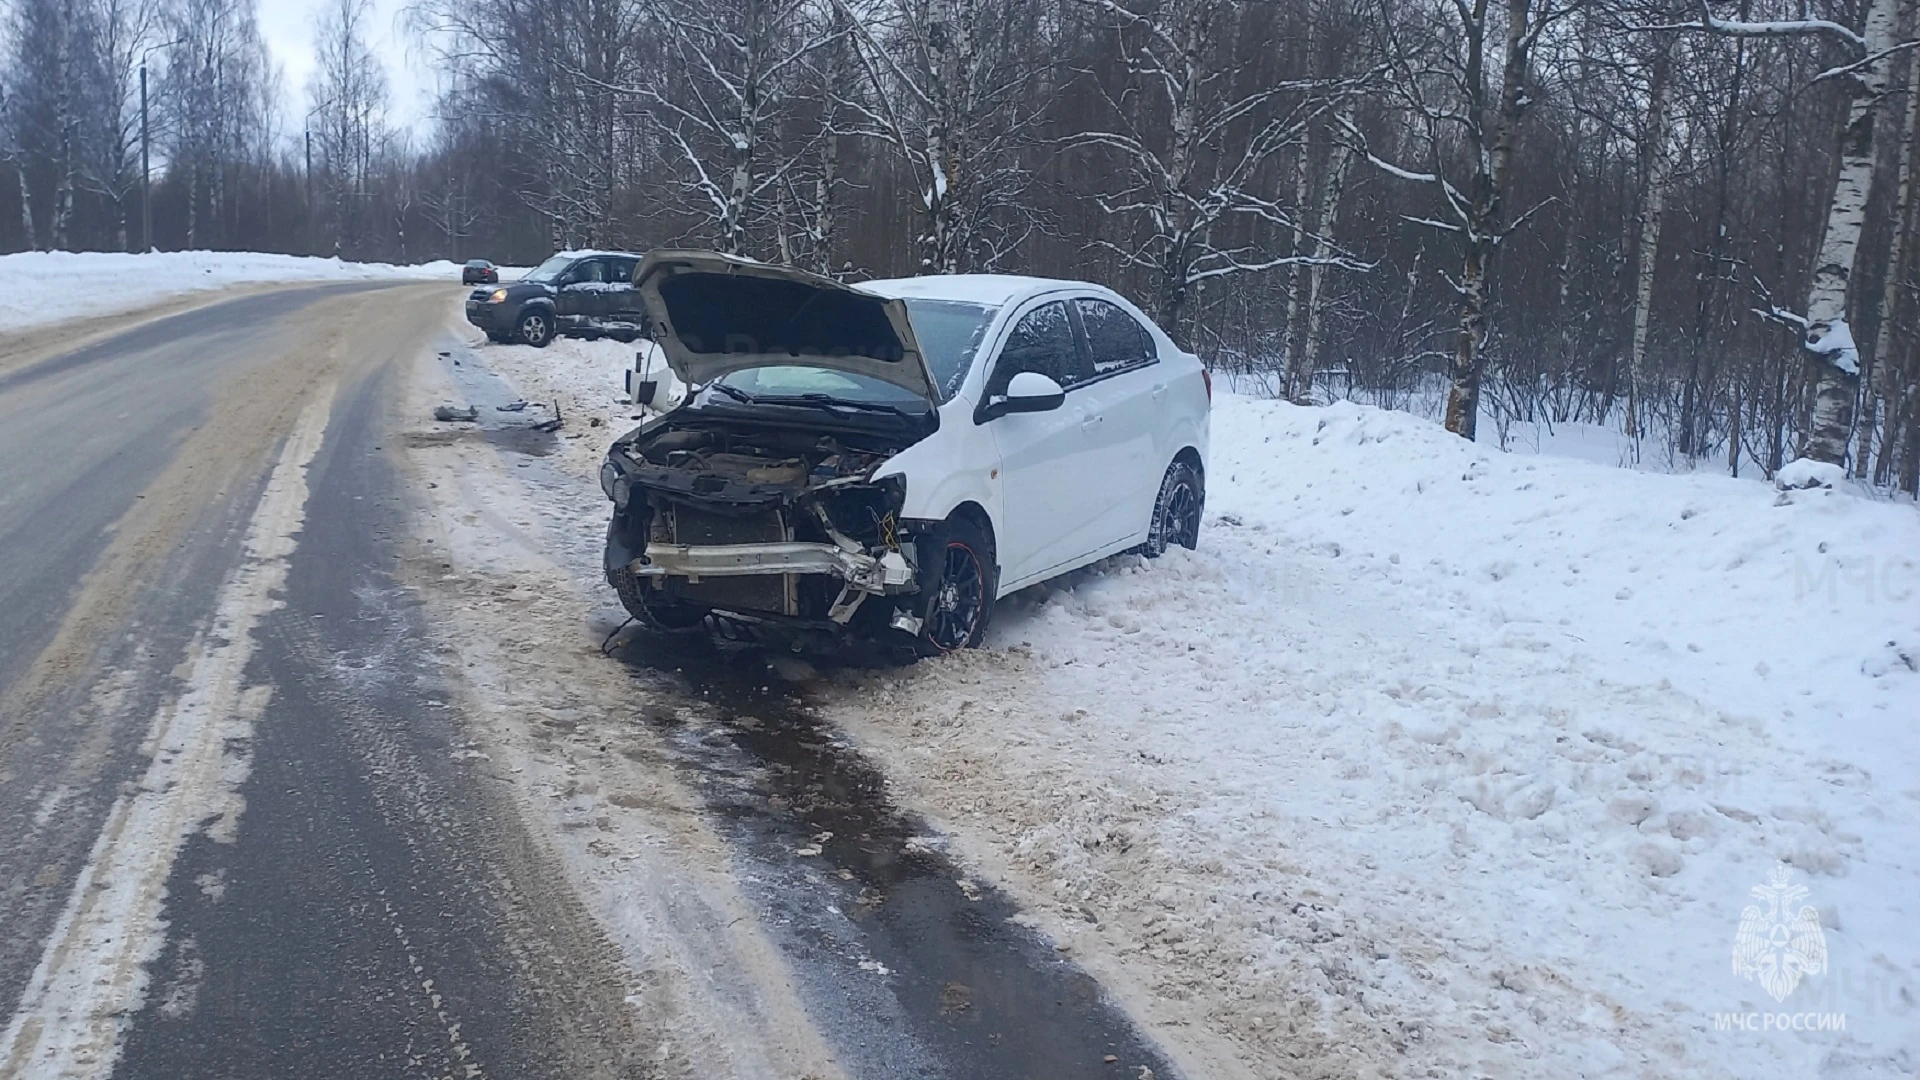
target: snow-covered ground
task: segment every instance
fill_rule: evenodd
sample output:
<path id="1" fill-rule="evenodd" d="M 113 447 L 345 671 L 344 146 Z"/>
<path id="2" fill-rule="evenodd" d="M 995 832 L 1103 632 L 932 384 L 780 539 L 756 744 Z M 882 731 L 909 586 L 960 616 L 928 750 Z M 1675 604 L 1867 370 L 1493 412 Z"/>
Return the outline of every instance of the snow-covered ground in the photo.
<path id="1" fill-rule="evenodd" d="M 1828 489 L 1783 493 L 1756 481 L 1658 475 L 1472 446 L 1415 417 L 1347 404 L 1311 409 L 1224 395 L 1216 404 L 1209 514 L 1201 550 L 1150 563 L 1129 556 L 1010 600 L 984 651 L 841 688 L 841 718 L 969 857 L 1005 878 L 1053 932 L 1156 1021 L 1263 1075 L 1912 1076 L 1920 1062 L 1920 531 L 1916 510 Z M 1732 972 L 1733 945 L 1749 895 L 1782 860 L 1820 911 L 1831 966 L 1780 1002 Z M 1845 1033 L 1716 1030 L 1716 1013 L 1845 1013 Z"/>
<path id="2" fill-rule="evenodd" d="M 815 689 L 824 707 L 890 774 L 896 797 L 946 831 L 956 855 L 1008 889 L 1063 948 L 1102 979 L 1199 1076 L 1468 1076 L 1911 1077 L 1920 1066 L 1920 581 L 1920 512 L 1843 489 L 1781 491 L 1760 481 L 1644 472 L 1464 443 L 1418 417 L 1347 404 L 1310 409 L 1222 394 L 1216 403 L 1207 526 L 1199 552 L 1120 558 L 1005 602 L 986 648 L 904 670 L 824 676 Z M 563 341 L 546 350 L 485 346 L 484 358 L 528 394 L 560 398 L 568 418 L 564 468 L 589 486 L 606 443 L 632 422 L 620 384 L 634 347 Z M 1742 912 L 1781 862 L 1820 913 L 1829 964 L 1779 1002 L 1731 969 Z M 1721 1030 L 1721 1014 L 1829 1018 L 1844 1013 L 1844 1032 Z"/>
<path id="3" fill-rule="evenodd" d="M 473 346 L 483 350 L 486 364 L 534 397 L 529 408 L 539 411 L 550 410 L 557 401 L 564 421 L 562 454 L 570 472 L 596 478 L 611 439 L 638 425 L 642 411 L 628 404 L 625 372 L 635 367 L 639 350 L 650 351 L 649 371 L 669 383 L 669 401 L 676 402 L 684 391 L 650 342 L 622 343 L 609 339 L 590 340 L 561 337 L 545 348 L 488 343 L 478 331 L 467 326 Z M 464 406 L 464 402 L 448 401 L 454 406 Z"/>
<path id="4" fill-rule="evenodd" d="M 239 252 L 182 251 L 141 254 L 106 253 L 30 252 L 0 255 L 0 297 L 4 297 L 10 323 L 17 328 L 140 308 L 187 294 L 260 283 L 342 281 L 390 278 L 416 278 L 460 282 L 460 265 L 445 260 L 410 266 L 345 262 L 337 259 Z"/>

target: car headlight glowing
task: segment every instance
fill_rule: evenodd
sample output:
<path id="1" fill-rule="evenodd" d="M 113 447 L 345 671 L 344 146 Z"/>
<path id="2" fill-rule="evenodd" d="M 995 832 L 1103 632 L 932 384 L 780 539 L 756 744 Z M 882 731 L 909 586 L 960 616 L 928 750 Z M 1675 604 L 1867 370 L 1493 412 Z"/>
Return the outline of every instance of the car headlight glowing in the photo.
<path id="1" fill-rule="evenodd" d="M 503 303 L 507 297 L 507 290 L 503 288 L 497 289 L 489 296 L 489 303 Z"/>

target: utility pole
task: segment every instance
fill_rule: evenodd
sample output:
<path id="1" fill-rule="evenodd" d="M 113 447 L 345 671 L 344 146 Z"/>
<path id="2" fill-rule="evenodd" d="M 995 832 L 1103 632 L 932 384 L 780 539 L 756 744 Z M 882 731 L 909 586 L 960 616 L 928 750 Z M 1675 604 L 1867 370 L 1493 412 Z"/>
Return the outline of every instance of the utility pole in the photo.
<path id="1" fill-rule="evenodd" d="M 151 217 L 149 103 L 148 82 L 148 58 L 153 51 L 183 44 L 183 39 L 148 45 L 140 56 L 139 80 L 140 84 L 140 119 L 142 182 L 141 187 L 142 253 L 151 252 L 153 248 Z"/>
<path id="2" fill-rule="evenodd" d="M 306 254 L 314 254 L 314 208 L 312 174 L 312 149 L 311 126 L 312 117 L 321 110 L 329 107 L 334 103 L 330 99 L 315 105 L 308 110 L 303 121 L 304 139 L 304 165 Z"/>
<path id="3" fill-rule="evenodd" d="M 151 252 L 153 248 L 151 222 L 149 112 L 148 103 L 148 71 L 145 54 L 143 54 L 139 71 L 140 93 L 142 182 L 142 253 Z"/>

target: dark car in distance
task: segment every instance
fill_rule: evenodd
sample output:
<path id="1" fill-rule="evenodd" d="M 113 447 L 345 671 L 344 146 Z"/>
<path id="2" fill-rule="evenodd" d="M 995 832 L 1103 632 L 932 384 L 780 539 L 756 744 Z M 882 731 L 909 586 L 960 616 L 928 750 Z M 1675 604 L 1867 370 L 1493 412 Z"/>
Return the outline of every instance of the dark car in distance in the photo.
<path id="1" fill-rule="evenodd" d="M 478 284 L 498 283 L 499 279 L 498 268 L 489 261 L 481 259 L 467 261 L 462 270 L 462 283 L 467 285 Z"/>
<path id="2" fill-rule="evenodd" d="M 632 279 L 640 255 L 620 252 L 579 251 L 557 253 L 515 282 L 473 290 L 465 304 L 466 319 L 497 343 L 517 342 L 544 348 L 557 336 L 609 337 L 628 342 L 642 335 L 646 317 Z"/>

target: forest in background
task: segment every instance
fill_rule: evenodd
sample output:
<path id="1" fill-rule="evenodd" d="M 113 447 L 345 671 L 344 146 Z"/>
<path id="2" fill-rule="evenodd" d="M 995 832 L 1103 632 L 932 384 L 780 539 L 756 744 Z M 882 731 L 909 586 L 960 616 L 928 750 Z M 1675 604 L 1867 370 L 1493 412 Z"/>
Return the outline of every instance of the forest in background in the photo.
<path id="1" fill-rule="evenodd" d="M 561 247 L 705 246 L 854 279 L 931 272 L 1001 271 L 1090 279 L 1114 286 L 1239 384 L 1300 400 L 1351 397 L 1397 408 L 1444 393 L 1448 428 L 1483 440 L 1515 423 L 1596 423 L 1626 431 L 1647 458 L 1767 473 L 1804 454 L 1910 494 L 1920 482 L 1920 248 L 1915 242 L 1916 4 L 1889 0 L 843 0 L 416 0 L 407 22 L 448 87 L 426 131 L 395 130 L 364 0 L 329 0 L 318 19 L 316 66 L 304 115 L 289 115 L 250 0 L 0 0 L 0 250 L 246 249 L 404 262 L 478 257 L 525 265 Z M 151 197 L 143 200 L 143 79 Z"/>

